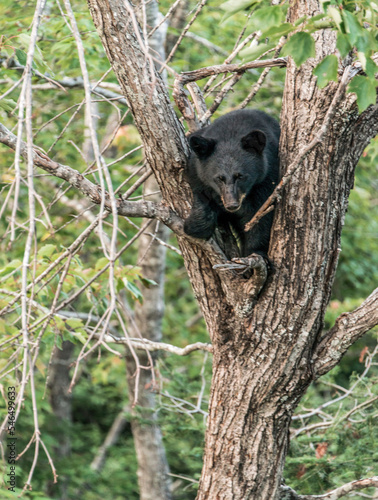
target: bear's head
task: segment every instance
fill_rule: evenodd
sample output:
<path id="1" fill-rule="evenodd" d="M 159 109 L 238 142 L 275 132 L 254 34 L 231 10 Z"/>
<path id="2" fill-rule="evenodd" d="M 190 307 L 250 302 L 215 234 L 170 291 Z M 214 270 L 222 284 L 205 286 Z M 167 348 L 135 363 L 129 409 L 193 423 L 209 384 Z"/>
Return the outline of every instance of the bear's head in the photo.
<path id="1" fill-rule="evenodd" d="M 241 138 L 231 137 L 225 141 L 218 141 L 212 138 L 197 134 L 190 136 L 189 141 L 193 153 L 192 158 L 198 178 L 207 188 L 211 188 L 220 199 L 221 203 L 228 212 L 236 212 L 241 208 L 243 201 L 255 185 L 263 181 L 267 173 L 267 167 L 264 152 L 266 144 L 266 134 L 259 130 L 253 130 Z"/>

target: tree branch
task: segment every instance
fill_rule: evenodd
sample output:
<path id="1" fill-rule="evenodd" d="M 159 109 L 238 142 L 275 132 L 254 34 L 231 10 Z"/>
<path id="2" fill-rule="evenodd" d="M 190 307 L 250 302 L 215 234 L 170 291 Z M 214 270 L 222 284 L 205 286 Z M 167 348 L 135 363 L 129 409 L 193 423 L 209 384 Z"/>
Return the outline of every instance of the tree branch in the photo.
<path id="1" fill-rule="evenodd" d="M 363 335 L 378 324 L 378 287 L 357 309 L 351 312 L 341 314 L 337 319 L 334 326 L 322 337 L 315 349 L 313 356 L 313 364 L 314 377 L 317 378 L 326 373 L 337 364 L 351 345 L 355 342 Z"/>
<path id="2" fill-rule="evenodd" d="M 212 264 L 221 264 L 227 261 L 227 259 L 213 238 L 207 241 L 190 237 L 185 234 L 183 220 L 171 209 L 167 205 L 164 200 L 160 203 L 142 200 L 140 201 L 129 201 L 121 197 L 116 200 L 117 212 L 119 215 L 127 217 L 140 217 L 150 219 L 158 219 L 166 225 L 178 236 L 183 237 L 200 247 L 205 251 Z M 33 152 L 33 160 L 34 164 L 51 174 L 66 181 L 97 205 L 101 205 L 102 199 L 102 188 L 97 184 L 93 183 L 87 179 L 78 171 L 66 165 L 61 164 L 52 160 L 44 153 L 34 147 Z M 17 136 L 8 130 L 4 125 L 0 123 L 0 142 L 6 145 L 12 149 L 16 148 Z M 104 205 L 105 209 L 111 212 L 111 199 L 109 193 L 105 192 L 104 200 Z M 27 146 L 25 142 L 21 141 L 20 155 L 27 160 Z"/>
<path id="3" fill-rule="evenodd" d="M 319 495 L 303 495 L 297 494 L 294 490 L 287 486 L 282 486 L 281 491 L 280 500 L 337 500 L 353 491 L 359 490 L 371 487 L 378 487 L 378 476 L 373 476 L 373 477 L 364 479 L 356 480 L 346 484 L 331 491 L 327 493 Z"/>
<path id="4" fill-rule="evenodd" d="M 112 335 L 106 335 L 103 339 L 107 342 L 113 342 L 119 344 L 123 344 L 127 346 L 131 343 L 132 347 L 136 349 L 146 350 L 151 352 L 158 351 L 162 351 L 169 352 L 181 356 L 185 356 L 189 354 L 194 351 L 199 350 L 205 351 L 212 352 L 212 345 L 200 342 L 197 342 L 193 344 L 190 344 L 182 348 L 169 344 L 160 342 L 155 342 L 148 339 L 142 338 L 137 338 L 115 337 Z"/>
<path id="5" fill-rule="evenodd" d="M 54 89 L 59 88 L 64 91 L 67 87 L 68 89 L 75 88 L 84 88 L 83 77 L 65 77 L 59 81 L 51 78 L 47 75 L 42 73 L 35 69 L 33 69 L 33 76 L 47 81 L 48 83 L 45 89 Z M 91 84 L 90 87 L 91 92 L 102 96 L 106 99 L 116 100 L 121 104 L 128 107 L 128 104 L 125 98 L 120 93 L 109 90 L 104 86 L 108 85 L 100 83 L 99 85 L 95 85 Z M 17 60 L 11 59 L 7 65 L 7 68 L 14 68 L 22 74 L 26 66 L 21 65 Z"/>
<path id="6" fill-rule="evenodd" d="M 191 132 L 198 130 L 201 126 L 196 116 L 193 108 L 185 93 L 184 86 L 190 83 L 207 77 L 231 72 L 239 75 L 252 68 L 272 67 L 276 66 L 281 67 L 286 67 L 287 63 L 287 58 L 281 58 L 258 61 L 252 61 L 243 65 L 237 64 L 224 64 L 201 68 L 197 70 L 181 73 L 175 80 L 174 85 L 173 96 L 177 105 L 188 124 L 189 128 Z M 208 118 L 207 114 L 205 120 Z"/>
<path id="7" fill-rule="evenodd" d="M 56 162 L 50 158 L 40 150 L 33 148 L 33 160 L 34 164 L 53 175 L 66 181 L 86 196 L 95 204 L 101 204 L 101 187 L 93 183 L 86 178 L 78 171 L 66 165 Z M 159 219 L 179 235 L 184 235 L 183 228 L 183 221 L 168 207 L 162 203 L 157 203 L 149 201 L 139 201 L 131 202 L 122 198 L 117 200 L 117 210 L 120 215 L 130 217 L 135 217 L 154 218 Z M 0 123 L 0 142 L 8 146 L 14 150 L 16 146 L 17 136 L 8 130 L 5 126 Z M 25 142 L 21 141 L 21 154 L 24 159 L 27 159 L 27 146 Z M 105 208 L 111 212 L 111 203 L 109 194 L 105 192 Z"/>
<path id="8" fill-rule="evenodd" d="M 177 82 L 184 85 L 190 82 L 200 80 L 209 76 L 230 72 L 239 73 L 244 72 L 252 68 L 279 67 L 286 67 L 288 58 L 284 57 L 273 59 L 252 61 L 244 64 L 223 64 L 206 67 L 191 71 L 181 73 L 176 79 Z"/>

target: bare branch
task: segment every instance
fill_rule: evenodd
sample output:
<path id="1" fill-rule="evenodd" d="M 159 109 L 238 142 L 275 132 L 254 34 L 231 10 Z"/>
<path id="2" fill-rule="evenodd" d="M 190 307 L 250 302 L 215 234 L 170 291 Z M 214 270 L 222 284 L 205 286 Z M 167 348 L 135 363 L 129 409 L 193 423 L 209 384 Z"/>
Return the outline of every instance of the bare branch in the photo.
<path id="1" fill-rule="evenodd" d="M 122 198 L 116 200 L 117 209 L 117 213 L 122 216 L 131 217 L 141 217 L 151 219 L 156 218 L 165 224 L 179 236 L 184 237 L 204 250 L 211 261 L 213 265 L 223 263 L 228 260 L 214 240 L 206 241 L 189 237 L 185 233 L 183 227 L 183 220 L 163 202 L 157 203 L 150 201 L 127 201 Z M 69 183 L 96 204 L 100 206 L 102 199 L 102 191 L 100 186 L 93 183 L 87 179 L 79 172 L 66 165 L 61 164 L 52 160 L 42 152 L 34 147 L 33 150 L 33 162 L 37 166 L 57 177 L 61 178 Z M 18 138 L 4 126 L 0 122 L 0 142 L 14 149 Z M 105 200 L 104 205 L 105 209 L 111 212 L 112 208 L 109 194 L 106 191 L 104 196 Z M 27 160 L 27 145 L 21 140 L 21 155 Z"/>
<path id="2" fill-rule="evenodd" d="M 326 373 L 337 364 L 351 345 L 372 328 L 378 324 L 378 287 L 357 309 L 351 312 L 341 314 L 336 321 L 334 326 L 323 336 L 316 348 L 313 356 L 314 364 L 314 376 L 316 378 Z"/>
<path id="3" fill-rule="evenodd" d="M 182 72 L 176 80 L 181 84 L 184 85 L 190 82 L 200 80 L 209 76 L 227 73 L 238 73 L 248 71 L 246 70 L 254 68 L 277 67 L 286 67 L 288 58 L 284 57 L 273 59 L 252 61 L 244 64 L 224 64 L 206 67 L 191 71 L 186 72 Z"/>
<path id="4" fill-rule="evenodd" d="M 87 179 L 78 171 L 66 165 L 61 164 L 52 160 L 42 152 L 34 147 L 33 152 L 33 162 L 37 166 L 57 177 L 65 180 L 96 204 L 101 204 L 101 187 L 93 183 Z M 121 199 L 117 200 L 118 213 L 123 216 L 134 217 L 157 218 L 166 224 L 173 230 L 183 235 L 183 224 L 181 219 L 171 210 L 167 206 L 148 201 L 140 201 L 132 202 Z M 17 137 L 4 126 L 0 122 L 0 142 L 15 150 Z M 21 140 L 21 155 L 27 160 L 27 145 Z M 105 208 L 111 211 L 110 197 L 108 193 L 105 194 Z"/>
<path id="5" fill-rule="evenodd" d="M 373 476 L 373 477 L 364 479 L 360 479 L 355 481 L 350 482 L 327 493 L 319 495 L 300 495 L 298 494 L 288 486 L 282 486 L 281 491 L 280 500 L 337 500 L 353 491 L 359 490 L 371 487 L 378 487 L 378 476 Z"/>
<path id="6" fill-rule="evenodd" d="M 212 352 L 212 348 L 211 344 L 201 343 L 203 342 L 197 342 L 193 344 L 190 344 L 183 348 L 177 347 L 170 344 L 160 342 L 156 342 L 143 338 L 137 338 L 115 337 L 111 335 L 106 335 L 104 338 L 105 341 L 110 342 L 114 342 L 120 344 L 125 344 L 126 346 L 130 344 L 136 349 L 146 350 L 151 352 L 158 351 L 162 351 L 169 352 L 181 356 L 185 356 L 189 354 L 194 351 L 199 350 L 210 352 Z"/>
<path id="7" fill-rule="evenodd" d="M 130 406 L 127 402 L 122 409 L 116 417 L 102 445 L 98 449 L 96 455 L 90 465 L 91 470 L 98 472 L 101 470 L 105 461 L 107 450 L 117 442 L 120 434 L 124 428 L 127 422 L 126 414 L 130 412 Z"/>
<path id="8" fill-rule="evenodd" d="M 38 86 L 34 85 L 33 88 L 37 88 L 41 90 L 58 89 L 65 91 L 65 89 L 84 88 L 84 81 L 82 76 L 74 77 L 64 77 L 60 80 L 54 80 L 33 68 L 33 76 L 41 80 L 47 80 L 48 83 Z M 119 86 L 109 83 L 101 83 L 99 84 L 90 84 L 90 91 L 102 96 L 107 99 L 117 100 L 121 104 L 128 107 L 128 104 L 125 98 L 118 92 L 109 89 L 112 87 L 116 90 L 118 90 Z M 13 68 L 18 71 L 23 72 L 26 66 L 21 65 L 17 60 L 12 59 L 8 67 Z M 17 88 L 22 81 L 22 78 L 14 84 L 10 89 L 0 97 L 0 100 Z"/>
<path id="9" fill-rule="evenodd" d="M 222 54 L 220 55 L 227 56 L 228 52 L 221 47 L 218 46 L 208 40 L 207 39 L 189 31 L 189 32 L 186 33 L 185 37 L 191 39 L 207 48 L 212 52 Z"/>
<path id="10" fill-rule="evenodd" d="M 264 69 L 264 70 L 261 74 L 258 80 L 248 95 L 243 101 L 238 108 L 242 109 L 246 107 L 249 103 L 255 96 L 261 87 L 272 67 L 268 67 Z M 278 57 L 282 47 L 287 39 L 285 37 L 281 37 L 281 38 L 278 44 L 275 49 L 275 54 L 273 56 Z"/>
<path id="11" fill-rule="evenodd" d="M 172 49 L 169 54 L 166 60 L 166 65 L 171 60 L 177 49 L 181 43 L 182 40 L 193 23 L 198 16 L 205 4 L 206 4 L 207 0 L 201 0 L 194 14 L 188 23 L 184 28 L 177 41 Z"/>
<path id="12" fill-rule="evenodd" d="M 287 63 L 287 58 L 276 58 L 276 59 L 253 61 L 242 65 L 238 64 L 224 64 L 207 67 L 192 71 L 181 73 L 175 80 L 174 85 L 173 96 L 177 105 L 188 124 L 190 131 L 194 131 L 201 127 L 195 115 L 194 109 L 185 94 L 184 85 L 213 75 L 217 75 L 225 73 L 236 73 L 234 84 L 244 72 L 252 68 L 262 68 L 278 66 L 279 67 L 285 67 Z M 201 117 L 202 125 L 209 118 L 210 114 L 208 111 L 205 116 Z M 227 86 L 226 93 L 229 89 L 229 86 Z"/>

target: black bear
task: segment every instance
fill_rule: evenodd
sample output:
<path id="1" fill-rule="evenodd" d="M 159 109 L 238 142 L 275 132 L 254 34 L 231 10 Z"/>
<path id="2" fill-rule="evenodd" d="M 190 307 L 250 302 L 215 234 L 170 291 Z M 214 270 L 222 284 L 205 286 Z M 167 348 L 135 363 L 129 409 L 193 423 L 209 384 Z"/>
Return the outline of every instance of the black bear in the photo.
<path id="1" fill-rule="evenodd" d="M 272 212 L 265 216 L 252 230 L 245 232 L 244 227 L 273 191 L 279 179 L 279 164 L 278 151 L 280 127 L 275 119 L 263 112 L 255 110 L 238 110 L 229 113 L 218 119 L 211 125 L 190 135 L 189 143 L 192 150 L 187 167 L 187 178 L 193 192 L 193 204 L 191 212 L 184 224 L 185 233 L 196 238 L 209 239 L 217 227 L 231 226 L 239 241 L 241 258 L 255 252 L 265 256 L 268 249 L 270 233 L 273 217 Z"/>

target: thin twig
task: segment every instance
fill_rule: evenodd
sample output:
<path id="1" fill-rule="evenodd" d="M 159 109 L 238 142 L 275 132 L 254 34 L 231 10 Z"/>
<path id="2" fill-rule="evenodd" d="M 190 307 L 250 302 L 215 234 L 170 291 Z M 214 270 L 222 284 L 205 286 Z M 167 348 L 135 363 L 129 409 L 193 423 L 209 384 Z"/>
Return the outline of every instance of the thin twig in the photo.
<path id="1" fill-rule="evenodd" d="M 191 26 L 192 25 L 207 2 L 207 0 L 201 0 L 194 14 L 182 31 L 176 43 L 172 49 L 170 53 L 166 59 L 165 64 L 168 64 L 170 60 L 171 60 L 177 49 L 181 43 L 182 40 Z"/>

